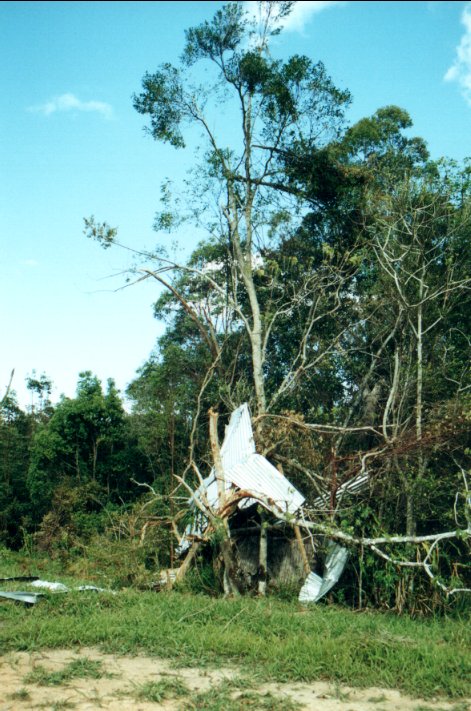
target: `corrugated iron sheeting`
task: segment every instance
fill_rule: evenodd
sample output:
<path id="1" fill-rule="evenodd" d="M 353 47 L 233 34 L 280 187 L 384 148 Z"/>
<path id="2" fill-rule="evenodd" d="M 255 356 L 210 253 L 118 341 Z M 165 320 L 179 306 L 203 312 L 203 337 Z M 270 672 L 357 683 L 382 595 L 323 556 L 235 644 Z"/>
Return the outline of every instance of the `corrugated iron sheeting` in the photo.
<path id="1" fill-rule="evenodd" d="M 348 557 L 348 550 L 334 542 L 330 542 L 324 568 L 324 576 L 322 577 L 313 572 L 308 575 L 299 594 L 299 601 L 304 602 L 316 602 L 324 596 L 338 581 L 345 567 Z"/>
<path id="2" fill-rule="evenodd" d="M 339 487 L 337 494 L 340 495 L 347 492 L 350 493 L 354 493 L 363 489 L 368 485 L 369 479 L 369 474 L 361 474 L 348 481 Z"/>
<path id="3" fill-rule="evenodd" d="M 210 475 L 203 480 L 203 484 L 196 490 L 195 495 L 198 499 L 200 501 L 206 506 L 207 502 L 212 509 L 218 509 L 218 490 L 216 478 L 212 470 Z M 226 477 L 225 486 L 226 493 L 231 487 L 231 482 Z"/>
<path id="4" fill-rule="evenodd" d="M 35 604 L 40 599 L 45 595 L 41 593 L 18 591 L 14 592 L 0 591 L 0 598 L 12 600 L 18 602 L 22 602 L 26 604 L 31 605 Z"/>
<path id="5" fill-rule="evenodd" d="M 233 467 L 245 460 L 256 451 L 248 405 L 245 403 L 232 413 L 229 424 L 226 428 L 224 440 L 221 449 L 221 457 L 223 466 L 225 473 L 229 472 Z"/>
<path id="6" fill-rule="evenodd" d="M 252 431 L 250 415 L 247 403 L 245 403 L 232 413 L 229 423 L 226 428 L 224 440 L 221 449 L 221 455 L 222 463 L 225 474 L 225 488 L 227 493 L 233 484 L 229 475 L 230 470 L 236 465 L 244 461 L 255 452 L 255 444 Z M 205 496 L 211 508 L 217 509 L 218 503 L 218 490 L 214 467 L 209 476 L 205 478 L 202 485 L 196 490 L 195 495 L 201 502 L 205 503 Z"/>
<path id="7" fill-rule="evenodd" d="M 295 513 L 304 502 L 304 498 L 282 474 L 262 456 L 256 453 L 248 405 L 245 403 L 232 413 L 221 449 L 221 456 L 225 477 L 225 487 L 227 491 L 233 486 L 252 492 L 257 495 L 269 498 L 281 512 Z M 211 507 L 217 509 L 218 501 L 218 491 L 214 468 L 195 493 L 196 497 L 205 504 L 205 497 Z"/>
<path id="8" fill-rule="evenodd" d="M 369 476 L 366 472 L 365 474 L 360 474 L 340 486 L 336 493 L 337 499 L 340 500 L 344 494 L 355 494 L 365 489 L 369 483 Z M 323 496 L 319 496 L 313 501 L 312 506 L 315 509 L 321 508 L 329 505 L 330 495 L 327 491 Z"/>
<path id="9" fill-rule="evenodd" d="M 304 502 L 304 498 L 288 480 L 267 460 L 262 456 L 255 453 L 242 463 L 237 465 L 227 474 L 234 485 L 241 489 L 251 491 L 255 496 L 259 495 L 273 503 L 272 512 L 288 513 L 294 514 Z"/>
<path id="10" fill-rule="evenodd" d="M 289 513 L 294 514 L 304 502 L 304 498 L 286 478 L 262 456 L 256 453 L 249 409 L 246 402 L 232 413 L 221 449 L 221 457 L 224 471 L 226 492 L 235 487 L 253 493 L 255 498 L 248 498 L 239 503 L 240 509 L 252 505 L 259 496 L 269 500 L 272 504 L 268 507 L 275 514 Z M 195 493 L 195 497 L 204 505 L 208 504 L 215 511 L 218 507 L 218 489 L 214 468 Z M 178 550 L 180 554 L 189 547 L 188 535 L 202 535 L 208 523 L 199 511 L 192 524 L 187 527 Z M 196 509 L 194 501 L 189 504 Z"/>

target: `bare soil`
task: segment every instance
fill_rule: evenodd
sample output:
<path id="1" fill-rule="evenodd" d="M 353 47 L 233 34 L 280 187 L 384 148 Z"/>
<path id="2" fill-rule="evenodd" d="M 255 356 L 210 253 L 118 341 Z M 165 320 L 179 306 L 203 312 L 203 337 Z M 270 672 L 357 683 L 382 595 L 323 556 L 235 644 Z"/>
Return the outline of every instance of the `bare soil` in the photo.
<path id="1" fill-rule="evenodd" d="M 154 703 L 135 699 L 137 687 L 145 682 L 156 682 L 172 676 L 184 681 L 192 692 L 203 692 L 240 674 L 238 668 L 221 668 L 214 670 L 204 668 L 178 668 L 172 661 L 140 656 L 133 657 L 104 654 L 97 649 L 84 648 L 76 652 L 69 650 L 53 650 L 31 653 L 12 653 L 0 658 L 0 711 L 30 711 L 34 709 L 47 709 L 54 711 L 70 708 L 79 711 L 95 711 L 100 708 L 109 711 L 149 711 L 155 709 L 174 711 L 191 707 L 190 699 L 181 698 Z M 435 699 L 431 700 L 413 699 L 394 690 L 377 688 L 357 689 L 335 686 L 326 682 L 285 684 L 277 683 L 262 684 L 253 689 L 260 693 L 269 692 L 282 702 L 289 697 L 300 704 L 307 711 L 446 711 L 471 709 L 469 702 L 448 702 Z M 50 671 L 59 671 L 72 661 L 83 658 L 100 661 L 107 676 L 99 679 L 74 679 L 59 686 L 43 686 L 25 681 L 25 677 L 39 665 Z M 242 692 L 233 691 L 234 699 Z M 246 707 L 241 702 L 241 709 Z"/>

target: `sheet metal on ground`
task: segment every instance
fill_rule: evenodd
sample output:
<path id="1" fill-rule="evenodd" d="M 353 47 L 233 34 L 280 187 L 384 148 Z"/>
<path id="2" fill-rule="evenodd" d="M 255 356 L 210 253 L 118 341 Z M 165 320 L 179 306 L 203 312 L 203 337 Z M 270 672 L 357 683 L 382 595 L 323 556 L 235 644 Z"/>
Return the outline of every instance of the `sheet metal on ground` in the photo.
<path id="1" fill-rule="evenodd" d="M 23 576 L 16 578 L 12 578 L 0 579 L 4 582 L 18 580 L 28 581 L 31 587 L 39 588 L 48 590 L 54 593 L 67 593 L 71 591 L 80 591 L 107 592 L 106 590 L 90 585 L 86 585 L 70 588 L 61 583 L 42 580 L 34 576 L 32 577 Z M 36 604 L 41 598 L 45 597 L 45 593 L 32 592 L 28 591 L 6 591 L 0 590 L 0 598 L 12 600 L 17 602 L 21 602 L 30 605 Z M 116 594 L 112 591 L 107 591 L 113 594 Z"/>
<path id="2" fill-rule="evenodd" d="M 30 605 L 35 604 L 40 598 L 44 597 L 44 593 L 34 593 L 22 591 L 6 592 L 8 591 L 0 591 L 0 598 L 8 599 Z"/>
<path id="3" fill-rule="evenodd" d="M 316 602 L 328 592 L 338 581 L 345 567 L 348 557 L 348 551 L 343 547 L 330 541 L 324 568 L 324 576 L 322 577 L 313 572 L 309 574 L 299 594 L 299 601 L 304 602 Z"/>

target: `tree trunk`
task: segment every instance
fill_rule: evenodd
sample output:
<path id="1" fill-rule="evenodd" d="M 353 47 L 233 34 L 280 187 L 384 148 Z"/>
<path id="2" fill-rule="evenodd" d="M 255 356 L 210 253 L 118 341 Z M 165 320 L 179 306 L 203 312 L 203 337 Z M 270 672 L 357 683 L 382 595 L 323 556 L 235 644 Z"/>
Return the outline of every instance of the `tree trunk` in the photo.
<path id="1" fill-rule="evenodd" d="M 266 410 L 266 400 L 263 371 L 263 325 L 259 302 L 252 271 L 252 255 L 249 250 L 244 254 L 241 243 L 236 221 L 234 218 L 231 225 L 232 239 L 235 257 L 249 299 L 252 324 L 248 332 L 251 347 L 253 376 L 257 407 L 257 415 L 264 414 Z M 251 233 L 251 222 L 250 209 L 246 207 L 246 229 Z M 252 241 L 248 236 L 248 242 Z"/>
<path id="2" fill-rule="evenodd" d="M 418 442 L 420 442 L 422 438 L 422 426 L 423 406 L 422 402 L 423 384 L 423 304 L 419 302 L 417 317 L 417 374 L 416 397 L 416 437 Z M 423 281 L 421 281 L 419 292 L 419 299 L 422 300 L 423 296 Z"/>
<path id="3" fill-rule="evenodd" d="M 258 580 L 258 593 L 261 597 L 266 595 L 267 581 L 267 525 L 265 514 L 262 511 L 261 516 L 260 536 L 259 545 L 259 557 Z"/>
<path id="4" fill-rule="evenodd" d="M 407 509 L 406 513 L 407 519 L 407 535 L 416 535 L 415 507 L 414 502 L 416 485 L 423 477 L 425 467 L 422 447 L 423 407 L 423 307 L 422 300 L 424 296 L 424 267 L 423 265 L 419 288 L 419 301 L 417 315 L 416 335 L 417 343 L 416 382 L 416 438 L 418 445 L 417 473 L 414 482 L 410 482 L 410 489 L 406 492 L 407 498 Z"/>
<path id="5" fill-rule="evenodd" d="M 224 591 L 226 596 L 231 595 L 238 596 L 240 593 L 235 579 L 237 574 L 237 565 L 232 546 L 232 542 L 230 538 L 230 531 L 227 519 L 223 518 L 219 518 L 223 537 L 220 546 L 224 564 Z M 218 495 L 219 511 L 223 510 L 226 497 L 225 488 L 225 480 L 217 433 L 218 413 L 211 408 L 209 411 L 209 430 L 211 447 L 218 489 Z"/>
<path id="6" fill-rule="evenodd" d="M 211 408 L 208 412 L 209 418 L 209 431 L 212 454 L 217 484 L 218 496 L 218 504 L 220 512 L 224 508 L 225 498 L 226 498 L 225 489 L 225 480 L 218 438 L 217 428 L 218 418 L 218 413 Z"/>
<path id="7" fill-rule="evenodd" d="M 415 511 L 414 488 L 413 484 L 408 487 L 408 489 L 406 492 L 406 535 L 411 536 L 416 536 L 416 522 Z"/>
<path id="8" fill-rule="evenodd" d="M 301 534 L 299 526 L 295 525 L 294 528 L 295 535 L 298 546 L 303 563 L 304 575 L 309 575 L 311 571 L 311 566 L 310 566 L 303 540 Z"/>

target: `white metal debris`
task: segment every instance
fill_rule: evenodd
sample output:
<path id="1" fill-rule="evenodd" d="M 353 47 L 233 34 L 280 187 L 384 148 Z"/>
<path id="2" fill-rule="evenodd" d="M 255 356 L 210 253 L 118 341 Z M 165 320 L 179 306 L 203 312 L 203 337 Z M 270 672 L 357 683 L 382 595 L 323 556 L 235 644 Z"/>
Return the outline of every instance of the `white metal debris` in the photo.
<path id="1" fill-rule="evenodd" d="M 248 494 L 239 503 L 239 508 L 245 508 L 257 502 L 281 519 L 287 514 L 294 515 L 299 511 L 305 500 L 301 493 L 264 457 L 256 452 L 248 405 L 245 403 L 232 413 L 221 449 L 221 456 L 226 494 L 231 490 L 240 490 Z M 340 578 L 348 557 L 348 551 L 334 542 L 329 542 L 323 578 L 312 571 L 306 579 L 298 597 L 301 602 L 316 602 L 328 592 Z M 214 467 L 210 474 L 195 492 L 194 497 L 203 507 L 208 506 L 216 513 L 219 505 L 218 486 Z M 182 553 L 189 548 L 192 536 L 202 536 L 209 522 L 196 505 L 194 500 L 190 500 L 190 505 L 194 512 L 193 522 L 186 529 L 177 553 Z M 368 482 L 368 474 L 363 474 L 340 486 L 338 494 L 353 493 L 362 489 Z M 314 504 L 324 505 L 323 499 L 319 498 Z"/>
<path id="2" fill-rule="evenodd" d="M 289 513 L 294 514 L 306 500 L 302 495 L 269 461 L 259 454 L 254 453 L 243 462 L 236 465 L 230 472 L 231 483 L 243 490 L 250 491 L 255 499 L 262 498 L 269 502 L 262 504 L 276 515 Z"/>
<path id="3" fill-rule="evenodd" d="M 221 457 L 224 474 L 226 492 L 235 489 L 246 491 L 250 496 L 245 497 L 239 504 L 239 508 L 245 508 L 257 502 L 279 517 L 287 513 L 294 514 L 304 502 L 304 497 L 268 460 L 256 452 L 248 404 L 244 403 L 232 413 L 221 449 Z M 214 468 L 196 491 L 195 498 L 204 506 L 208 505 L 216 512 L 218 507 L 218 488 Z M 181 541 L 178 553 L 184 552 L 190 545 L 188 537 L 202 534 L 207 526 L 207 520 L 198 513 L 192 524 L 188 526 Z M 190 505 L 195 508 L 194 502 L 190 501 Z"/>
<path id="4" fill-rule="evenodd" d="M 31 586 L 52 591 L 59 592 L 68 592 L 68 588 L 64 584 L 57 582 L 52 582 L 44 580 L 39 579 L 34 581 L 30 583 Z"/>
<path id="5" fill-rule="evenodd" d="M 369 474 L 363 472 L 342 484 L 336 491 L 336 499 L 339 504 L 345 494 L 355 494 L 365 489 L 369 484 Z M 325 506 L 329 506 L 330 498 L 330 492 L 326 492 L 321 496 L 317 497 L 312 504 L 312 508 L 315 509 L 325 508 Z"/>
<path id="6" fill-rule="evenodd" d="M 243 462 L 252 454 L 256 451 L 251 422 L 250 414 L 248 404 L 246 402 L 232 413 L 229 423 L 226 428 L 224 440 L 221 449 L 221 456 L 223 467 L 225 472 L 231 470 L 234 466 Z"/>
<path id="7" fill-rule="evenodd" d="M 102 588 L 90 585 L 85 585 L 69 588 L 63 584 L 58 582 L 52 582 L 43 580 L 36 578 L 29 578 L 25 576 L 24 579 L 32 587 L 48 590 L 54 593 L 67 593 L 73 591 L 80 591 L 109 592 L 114 595 L 116 593 L 112 591 L 108 591 Z M 41 598 L 45 597 L 45 593 L 21 591 L 6 591 L 0 590 L 0 598 L 10 599 L 15 601 L 24 603 L 30 605 L 37 603 Z M 19 578 L 0 579 L 6 581 L 18 579 Z"/>
<path id="8" fill-rule="evenodd" d="M 324 567 L 324 576 L 322 577 L 313 572 L 308 575 L 299 594 L 299 602 L 316 602 L 328 592 L 338 581 L 345 567 L 348 556 L 348 550 L 334 542 L 330 542 Z"/>
<path id="9" fill-rule="evenodd" d="M 169 587 L 175 582 L 177 575 L 178 568 L 173 568 L 171 569 L 161 570 L 158 583 L 158 587 L 161 589 Z"/>
<path id="10" fill-rule="evenodd" d="M 106 592 L 106 590 L 92 585 L 84 585 L 71 588 L 68 587 L 62 583 L 58 582 L 52 582 L 44 580 L 39 579 L 30 583 L 31 586 L 56 592 L 84 591 Z"/>
<path id="11" fill-rule="evenodd" d="M 39 593 L 20 591 L 10 592 L 4 591 L 0 591 L 0 598 L 9 599 L 13 600 L 17 602 L 22 602 L 29 605 L 35 604 L 40 598 L 44 597 L 44 593 Z"/>

